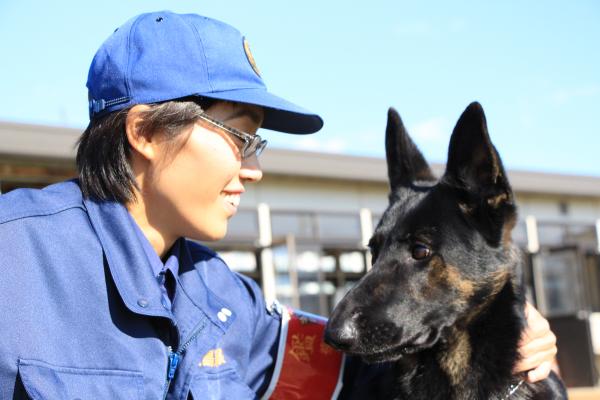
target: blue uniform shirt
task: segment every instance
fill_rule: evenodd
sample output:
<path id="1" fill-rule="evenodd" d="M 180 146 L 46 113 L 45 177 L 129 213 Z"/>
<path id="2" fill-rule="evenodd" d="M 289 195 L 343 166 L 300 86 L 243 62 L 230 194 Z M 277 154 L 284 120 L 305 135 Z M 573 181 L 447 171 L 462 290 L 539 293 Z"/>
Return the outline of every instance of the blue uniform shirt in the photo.
<path id="1" fill-rule="evenodd" d="M 195 398 L 236 399 L 257 398 L 264 390 L 270 377 L 279 332 L 280 315 L 267 312 L 260 290 L 253 281 L 230 271 L 223 261 L 210 249 L 183 239 L 176 242 L 166 263 L 176 282 L 172 303 L 165 305 L 163 287 L 157 279 L 157 255 L 144 250 L 144 237 L 140 237 L 126 209 L 121 204 L 83 199 L 77 182 L 71 181 L 50 186 L 42 190 L 16 190 L 0 197 L 0 299 L 4 312 L 0 322 L 0 399 L 27 397 L 49 399 L 187 399 L 190 395 Z"/>
<path id="2" fill-rule="evenodd" d="M 177 279 L 179 275 L 179 243 L 175 243 L 167 256 L 167 260 L 164 264 L 132 216 L 128 213 L 128 219 L 132 227 L 136 234 L 136 237 L 147 258 L 153 273 L 159 284 L 161 291 L 161 303 L 165 309 L 171 311 L 172 303 L 176 288 Z"/>

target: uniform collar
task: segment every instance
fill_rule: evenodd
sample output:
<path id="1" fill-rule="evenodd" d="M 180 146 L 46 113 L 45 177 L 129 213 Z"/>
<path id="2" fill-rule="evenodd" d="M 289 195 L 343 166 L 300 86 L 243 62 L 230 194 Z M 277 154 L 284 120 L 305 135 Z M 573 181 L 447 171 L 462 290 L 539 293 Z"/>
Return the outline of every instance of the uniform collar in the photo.
<path id="1" fill-rule="evenodd" d="M 88 212 L 91 224 L 95 231 L 103 248 L 110 272 L 120 295 L 127 308 L 134 312 L 139 314 L 172 318 L 172 314 L 164 308 L 161 302 L 162 293 L 151 264 L 141 244 L 136 235 L 135 226 L 131 224 L 129 213 L 123 205 L 117 202 L 101 201 L 88 198 L 84 200 L 84 205 Z M 204 280 L 201 273 L 188 274 L 183 285 L 186 295 L 199 310 L 224 332 L 235 319 L 235 313 L 230 305 L 210 290 Z M 180 276 L 186 272 L 196 269 L 195 262 L 208 262 L 215 257 L 215 253 L 207 249 L 204 259 L 192 258 L 185 240 L 181 238 L 174 243 L 171 253 L 177 255 L 179 263 L 179 271 Z M 224 321 L 220 313 L 224 309 L 231 313 Z M 193 293 L 186 291 L 186 287 L 195 288 Z"/>
<path id="2" fill-rule="evenodd" d="M 112 276 L 116 286 L 127 308 L 136 313 L 171 318 L 170 313 L 161 305 L 161 290 L 155 278 L 152 267 L 138 239 L 134 228 L 129 219 L 129 214 L 126 208 L 118 202 L 102 201 L 86 198 L 84 203 L 89 215 L 91 223 L 100 241 Z"/>

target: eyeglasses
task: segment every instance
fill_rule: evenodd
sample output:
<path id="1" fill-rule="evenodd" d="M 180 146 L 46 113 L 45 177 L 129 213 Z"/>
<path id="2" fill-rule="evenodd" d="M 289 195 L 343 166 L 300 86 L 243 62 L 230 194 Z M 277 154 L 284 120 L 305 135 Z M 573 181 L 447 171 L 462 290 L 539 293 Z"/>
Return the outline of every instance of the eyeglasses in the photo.
<path id="1" fill-rule="evenodd" d="M 267 145 L 267 140 L 263 140 L 259 135 L 252 135 L 241 131 L 232 127 L 230 127 L 215 119 L 214 119 L 206 114 L 203 114 L 198 117 L 206 121 L 243 141 L 243 145 L 241 149 L 241 155 L 242 159 L 250 157 L 254 154 L 258 157 Z"/>

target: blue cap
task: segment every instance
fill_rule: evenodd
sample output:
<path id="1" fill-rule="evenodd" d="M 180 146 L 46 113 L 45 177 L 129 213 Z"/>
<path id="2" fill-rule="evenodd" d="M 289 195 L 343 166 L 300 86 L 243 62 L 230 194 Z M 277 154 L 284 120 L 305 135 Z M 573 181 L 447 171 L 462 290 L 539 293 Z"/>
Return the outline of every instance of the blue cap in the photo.
<path id="1" fill-rule="evenodd" d="M 236 28 L 216 20 L 193 14 L 176 14 L 169 11 L 140 14 L 128 21 L 114 32 L 102 45 L 95 55 L 89 70 L 88 81 L 90 119 L 137 104 L 146 104 L 171 100 L 191 96 L 200 96 L 220 100 L 232 101 L 262 106 L 265 112 L 263 128 L 290 133 L 303 134 L 317 132 L 324 125 L 321 117 L 268 92 L 245 39 Z"/>

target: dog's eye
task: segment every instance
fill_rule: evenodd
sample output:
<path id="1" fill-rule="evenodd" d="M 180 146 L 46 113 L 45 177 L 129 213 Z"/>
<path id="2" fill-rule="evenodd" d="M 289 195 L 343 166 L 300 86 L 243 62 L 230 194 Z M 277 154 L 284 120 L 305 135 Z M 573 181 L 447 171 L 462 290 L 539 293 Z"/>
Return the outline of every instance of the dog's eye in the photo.
<path id="1" fill-rule="evenodd" d="M 421 260 L 426 258 L 430 256 L 431 254 L 431 249 L 425 245 L 421 244 L 414 244 L 411 251 L 412 253 L 412 257 L 416 260 Z"/>
<path id="2" fill-rule="evenodd" d="M 373 264 L 376 260 L 378 255 L 378 242 L 375 237 L 374 235 L 370 240 L 368 244 L 369 249 L 371 253 Z"/>
<path id="3" fill-rule="evenodd" d="M 371 262 L 374 263 L 375 263 L 376 260 L 378 255 L 377 249 L 374 247 L 370 247 L 371 257 Z"/>

